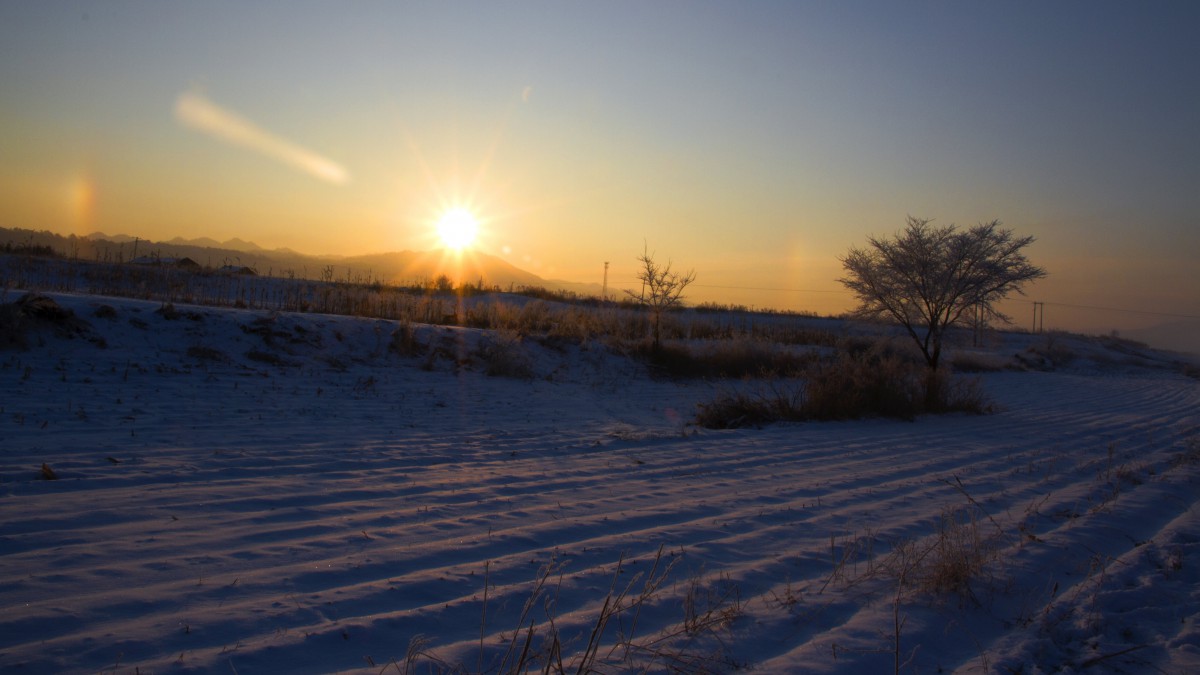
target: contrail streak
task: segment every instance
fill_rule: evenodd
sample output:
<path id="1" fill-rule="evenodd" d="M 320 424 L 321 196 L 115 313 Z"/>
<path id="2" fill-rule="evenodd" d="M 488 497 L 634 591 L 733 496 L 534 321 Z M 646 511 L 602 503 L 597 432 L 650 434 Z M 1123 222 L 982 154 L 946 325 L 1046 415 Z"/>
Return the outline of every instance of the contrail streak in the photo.
<path id="1" fill-rule="evenodd" d="M 253 150 L 324 180 L 339 185 L 344 184 L 350 179 L 347 170 L 337 163 L 285 139 L 279 137 L 228 110 L 222 108 L 200 94 L 189 92 L 179 95 L 175 105 L 175 116 L 178 122 L 185 126 L 203 132 L 226 142 Z"/>

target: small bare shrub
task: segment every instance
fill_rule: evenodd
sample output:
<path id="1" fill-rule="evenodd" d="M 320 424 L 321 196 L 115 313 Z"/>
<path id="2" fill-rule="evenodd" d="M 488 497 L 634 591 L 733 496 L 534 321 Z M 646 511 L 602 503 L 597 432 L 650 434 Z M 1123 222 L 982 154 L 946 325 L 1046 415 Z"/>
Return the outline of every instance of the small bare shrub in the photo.
<path id="1" fill-rule="evenodd" d="M 653 344 L 656 349 L 662 342 L 662 328 L 664 315 L 682 305 L 683 292 L 696 278 L 695 272 L 691 270 L 685 273 L 672 271 L 672 264 L 669 260 L 665 265 L 657 262 L 647 248 L 638 259 L 642 266 L 637 278 L 643 282 L 640 294 L 629 290 L 625 291 L 630 300 L 649 310 L 653 323 Z"/>
<path id="2" fill-rule="evenodd" d="M 532 360 L 524 350 L 520 336 L 510 332 L 500 332 L 495 335 L 493 339 L 483 342 L 477 350 L 477 355 L 484 364 L 484 368 L 487 375 L 523 379 L 529 379 L 533 377 L 534 371 Z"/>
<path id="3" fill-rule="evenodd" d="M 825 420 L 852 419 L 870 416 L 879 416 L 911 419 L 921 410 L 923 369 L 918 365 L 878 346 L 859 353 L 847 350 L 831 363 L 819 364 L 809 373 L 806 385 L 806 410 L 812 418 Z"/>
<path id="4" fill-rule="evenodd" d="M 412 325 L 407 321 L 402 321 L 396 329 L 392 332 L 388 347 L 389 352 L 402 356 L 415 356 L 420 354 L 423 350 L 423 346 L 417 339 Z"/>

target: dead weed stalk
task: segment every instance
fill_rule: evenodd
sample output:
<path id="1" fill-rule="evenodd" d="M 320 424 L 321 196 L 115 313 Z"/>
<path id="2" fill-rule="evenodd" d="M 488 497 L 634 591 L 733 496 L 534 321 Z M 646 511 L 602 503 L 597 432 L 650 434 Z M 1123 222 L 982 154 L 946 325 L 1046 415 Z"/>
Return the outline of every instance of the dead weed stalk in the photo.
<path id="1" fill-rule="evenodd" d="M 649 570 L 622 582 L 627 563 L 624 555 L 619 558 L 608 590 L 595 617 L 581 630 L 569 631 L 559 626 L 557 606 L 564 574 L 561 565 L 551 564 L 540 570 L 511 630 L 500 634 L 507 637 L 501 653 L 486 649 L 490 576 L 490 562 L 486 567 L 478 656 L 474 672 L 464 665 L 447 663 L 429 650 L 430 640 L 421 634 L 411 638 L 402 668 L 394 659 L 388 666 L 405 675 L 422 666 L 432 673 L 488 673 L 517 674 L 538 672 L 548 675 L 559 675 L 604 672 L 645 672 L 651 670 L 697 673 L 727 670 L 730 664 L 722 634 L 745 610 L 737 587 L 726 577 L 711 585 L 698 576 L 688 580 L 682 599 L 683 618 L 673 624 L 645 636 L 638 631 L 644 609 L 661 605 L 661 596 L 682 557 L 666 556 L 660 546 Z M 546 615 L 541 622 L 533 615 L 540 606 Z"/>

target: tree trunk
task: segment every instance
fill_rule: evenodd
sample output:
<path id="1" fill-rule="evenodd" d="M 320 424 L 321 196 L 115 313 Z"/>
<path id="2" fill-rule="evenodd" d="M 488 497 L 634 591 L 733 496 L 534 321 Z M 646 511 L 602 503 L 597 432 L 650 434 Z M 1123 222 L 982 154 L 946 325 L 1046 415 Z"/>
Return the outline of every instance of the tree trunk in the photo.
<path id="1" fill-rule="evenodd" d="M 926 372 L 925 383 L 924 402 L 925 412 L 940 412 L 943 406 L 943 390 L 944 381 L 942 375 L 936 367 L 932 367 Z"/>

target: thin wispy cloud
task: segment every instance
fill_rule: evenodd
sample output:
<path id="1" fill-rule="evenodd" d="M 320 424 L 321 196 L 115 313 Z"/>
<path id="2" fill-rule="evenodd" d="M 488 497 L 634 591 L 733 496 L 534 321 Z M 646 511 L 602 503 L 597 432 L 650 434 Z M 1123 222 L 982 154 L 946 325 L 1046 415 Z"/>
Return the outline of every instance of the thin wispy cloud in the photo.
<path id="1" fill-rule="evenodd" d="M 328 182 L 340 185 L 349 182 L 349 173 L 343 166 L 319 154 L 272 133 L 233 112 L 218 105 L 199 93 L 187 92 L 180 95 L 176 101 L 174 112 L 176 120 L 183 125 L 228 143 L 254 151 Z"/>

